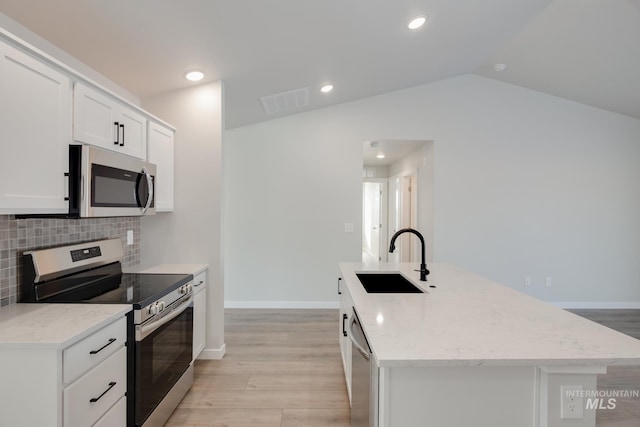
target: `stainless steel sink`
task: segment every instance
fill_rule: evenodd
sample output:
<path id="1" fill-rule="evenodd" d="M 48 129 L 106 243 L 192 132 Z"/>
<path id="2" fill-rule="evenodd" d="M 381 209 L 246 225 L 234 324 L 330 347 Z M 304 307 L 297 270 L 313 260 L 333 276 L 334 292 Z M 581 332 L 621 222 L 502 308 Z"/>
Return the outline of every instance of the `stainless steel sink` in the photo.
<path id="1" fill-rule="evenodd" d="M 423 291 L 418 288 L 403 276 L 397 273 L 356 273 L 358 278 L 367 292 L 368 293 L 423 293 Z"/>

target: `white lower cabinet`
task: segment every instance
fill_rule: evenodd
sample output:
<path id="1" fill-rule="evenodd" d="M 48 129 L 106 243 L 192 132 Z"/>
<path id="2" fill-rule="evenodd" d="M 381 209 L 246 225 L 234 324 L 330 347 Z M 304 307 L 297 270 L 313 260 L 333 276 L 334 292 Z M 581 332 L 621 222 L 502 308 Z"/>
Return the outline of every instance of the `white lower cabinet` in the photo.
<path id="1" fill-rule="evenodd" d="M 350 402 L 352 397 L 351 376 L 352 352 L 352 344 L 349 335 L 349 322 L 352 315 L 353 307 L 353 303 L 347 287 L 342 278 L 338 278 L 338 291 L 340 296 L 339 325 L 339 341 L 346 384 Z"/>
<path id="2" fill-rule="evenodd" d="M 101 418 L 92 426 L 95 427 L 119 427 L 124 426 L 123 422 L 126 418 L 126 411 L 127 407 L 126 402 L 126 397 L 121 397 L 115 405 Z"/>
<path id="3" fill-rule="evenodd" d="M 82 426 L 91 426 L 109 410 L 126 392 L 126 348 L 122 348 L 70 385 L 65 388 L 63 394 L 63 418 L 65 427 Z M 126 424 L 126 418 L 121 421 Z"/>
<path id="4" fill-rule="evenodd" d="M 87 427 L 91 426 L 112 427 L 126 426 L 127 350 L 126 343 L 126 318 L 122 317 L 94 333 L 61 349 L 49 346 L 30 345 L 24 348 L 4 348 L 0 353 L 0 366 L 12 366 L 11 370 L 3 370 L 0 391 L 0 426 L 25 427 Z"/>
<path id="5" fill-rule="evenodd" d="M 204 349 L 205 348 L 206 330 L 206 307 L 207 291 L 206 270 L 194 276 L 193 287 L 194 285 L 194 313 L 193 336 L 193 359 L 195 360 Z"/>
<path id="6" fill-rule="evenodd" d="M 64 387 L 62 395 L 63 427 L 91 426 L 107 414 L 113 406 L 126 396 L 127 383 L 126 318 L 123 317 L 77 343 L 63 350 L 62 365 Z M 106 425 L 126 425 L 126 407 L 124 412 L 118 411 L 109 415 L 111 419 L 119 417 L 119 423 Z"/>

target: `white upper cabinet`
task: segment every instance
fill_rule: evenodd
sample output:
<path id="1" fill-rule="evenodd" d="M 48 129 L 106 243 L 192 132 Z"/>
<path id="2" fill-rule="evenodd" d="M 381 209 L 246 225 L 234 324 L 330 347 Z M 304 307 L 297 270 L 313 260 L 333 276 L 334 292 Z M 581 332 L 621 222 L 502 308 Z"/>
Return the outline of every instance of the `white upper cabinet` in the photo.
<path id="1" fill-rule="evenodd" d="M 0 213 L 24 214 L 35 213 L 68 213 L 66 172 L 68 172 L 68 145 L 71 140 L 71 90 L 69 77 L 46 64 L 11 46 L 0 41 L 0 141 L 2 152 L 0 156 Z"/>
<path id="2" fill-rule="evenodd" d="M 155 164 L 157 167 L 156 171 L 155 186 L 155 202 L 156 212 L 162 212 L 173 211 L 174 205 L 174 131 L 153 121 L 149 121 L 148 132 L 148 162 Z"/>
<path id="3" fill-rule="evenodd" d="M 73 140 L 96 146 L 146 160 L 147 150 L 147 121 L 145 117 L 105 94 L 100 92 L 81 83 L 75 83 L 74 88 Z"/>

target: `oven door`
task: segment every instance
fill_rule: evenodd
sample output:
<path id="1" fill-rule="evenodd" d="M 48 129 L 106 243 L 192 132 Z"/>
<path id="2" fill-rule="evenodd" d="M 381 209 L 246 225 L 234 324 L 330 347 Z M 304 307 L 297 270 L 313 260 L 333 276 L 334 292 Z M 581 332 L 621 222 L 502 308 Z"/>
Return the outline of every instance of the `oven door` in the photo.
<path id="1" fill-rule="evenodd" d="M 136 325 L 135 350 L 135 426 L 141 426 L 189 367 L 192 359 L 193 331 L 193 302 L 191 297 L 188 301 L 156 322 L 145 326 Z"/>

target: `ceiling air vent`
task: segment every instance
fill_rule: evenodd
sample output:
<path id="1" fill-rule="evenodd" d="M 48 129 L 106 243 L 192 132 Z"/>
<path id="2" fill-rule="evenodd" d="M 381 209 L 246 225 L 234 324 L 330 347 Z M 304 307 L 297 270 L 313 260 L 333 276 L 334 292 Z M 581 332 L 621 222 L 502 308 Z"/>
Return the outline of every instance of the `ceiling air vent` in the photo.
<path id="1" fill-rule="evenodd" d="M 260 98 L 263 108 L 267 114 L 274 114 L 304 107 L 309 105 L 309 87 L 304 87 L 306 88 L 297 89 L 271 95 L 265 96 Z"/>

